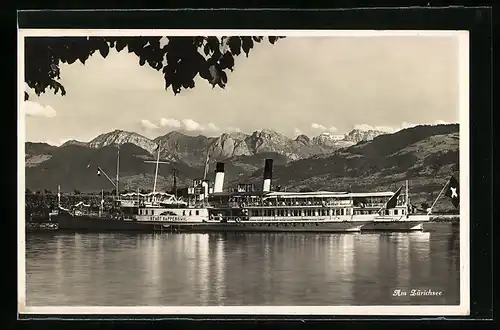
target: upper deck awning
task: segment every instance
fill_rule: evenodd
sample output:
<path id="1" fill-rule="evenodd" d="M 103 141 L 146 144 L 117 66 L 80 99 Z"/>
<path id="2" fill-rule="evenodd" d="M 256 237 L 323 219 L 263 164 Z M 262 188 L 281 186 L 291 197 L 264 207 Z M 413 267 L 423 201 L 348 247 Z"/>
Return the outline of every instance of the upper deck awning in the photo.
<path id="1" fill-rule="evenodd" d="M 293 198 L 297 199 L 318 198 L 354 198 L 387 197 L 391 197 L 395 192 L 357 192 L 355 193 L 343 192 L 317 191 L 315 192 L 220 192 L 211 194 L 210 197 L 263 197 L 264 199 L 275 198 L 287 198 L 285 199 Z"/>
<path id="2" fill-rule="evenodd" d="M 262 192 L 254 191 L 252 192 L 218 192 L 212 193 L 211 192 L 210 197 L 246 197 L 261 197 L 266 195 L 270 193 L 266 192 Z"/>
<path id="3" fill-rule="evenodd" d="M 340 192 L 318 191 L 316 192 L 272 192 L 266 195 L 265 198 L 294 198 L 298 199 L 315 198 L 358 198 L 381 197 L 388 197 L 392 196 L 395 192 L 360 192 L 358 193 Z"/>

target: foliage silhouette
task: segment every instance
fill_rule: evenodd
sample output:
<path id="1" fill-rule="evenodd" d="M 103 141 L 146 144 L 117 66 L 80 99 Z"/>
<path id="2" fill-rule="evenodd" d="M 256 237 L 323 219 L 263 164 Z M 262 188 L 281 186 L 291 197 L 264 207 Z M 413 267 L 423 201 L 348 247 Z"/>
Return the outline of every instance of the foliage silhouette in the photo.
<path id="1" fill-rule="evenodd" d="M 60 62 L 71 64 L 79 60 L 83 65 L 94 53 L 99 52 L 102 57 L 106 58 L 111 48 L 115 49 L 119 52 L 127 48 L 128 52 L 137 55 L 141 67 L 147 63 L 151 68 L 163 73 L 166 90 L 171 89 L 175 95 L 186 89 L 195 87 L 194 79 L 197 75 L 206 80 L 214 87 L 225 88 L 228 81 L 227 70 L 233 71 L 234 65 L 234 56 L 238 56 L 243 52 L 247 57 L 251 49 L 258 43 L 264 40 L 264 37 L 249 36 L 209 37 L 198 36 L 186 37 L 182 36 L 166 37 L 167 42 L 163 46 L 160 35 L 143 37 L 29 37 L 25 39 L 25 83 L 32 88 L 37 96 L 49 89 L 64 96 L 67 91 L 60 82 Z M 282 37 L 268 36 L 268 41 L 272 44 Z M 30 97 L 25 91 L 25 101 Z"/>

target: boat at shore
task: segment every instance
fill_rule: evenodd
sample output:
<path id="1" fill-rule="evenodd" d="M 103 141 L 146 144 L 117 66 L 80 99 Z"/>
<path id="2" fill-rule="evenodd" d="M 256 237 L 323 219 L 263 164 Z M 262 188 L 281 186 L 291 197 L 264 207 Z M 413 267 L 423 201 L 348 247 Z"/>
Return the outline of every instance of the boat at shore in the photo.
<path id="1" fill-rule="evenodd" d="M 234 191 L 224 191 L 224 163 L 217 162 L 215 172 L 215 179 L 212 187 L 206 178 L 207 166 L 202 179 L 193 180 L 193 186 L 189 188 L 187 200 L 166 193 L 156 192 L 156 182 L 159 160 L 158 154 L 153 192 L 148 194 L 132 193 L 117 195 L 114 201 L 113 211 L 103 212 L 104 198 L 102 194 L 101 207 L 97 213 L 85 210 L 85 205 L 81 204 L 69 211 L 61 208 L 53 218 L 58 224 L 58 230 L 113 231 L 168 231 L 191 232 L 258 231 L 347 232 L 374 231 L 420 231 L 431 218 L 431 209 L 424 212 L 415 209 L 410 203 L 408 181 L 403 195 L 401 186 L 396 192 L 334 192 L 328 191 L 304 192 L 271 191 L 271 187 L 273 159 L 266 159 L 263 174 L 262 189 L 256 190 L 253 184 L 240 184 Z M 116 184 L 106 176 L 118 189 L 118 174 Z M 104 171 L 98 167 L 98 174 Z"/>
<path id="2" fill-rule="evenodd" d="M 26 217 L 25 226 L 27 232 L 47 232 L 56 231 L 59 229 L 59 225 L 57 221 L 52 221 L 52 216 L 57 213 L 47 211 L 45 212 L 33 211 L 26 209 Z"/>

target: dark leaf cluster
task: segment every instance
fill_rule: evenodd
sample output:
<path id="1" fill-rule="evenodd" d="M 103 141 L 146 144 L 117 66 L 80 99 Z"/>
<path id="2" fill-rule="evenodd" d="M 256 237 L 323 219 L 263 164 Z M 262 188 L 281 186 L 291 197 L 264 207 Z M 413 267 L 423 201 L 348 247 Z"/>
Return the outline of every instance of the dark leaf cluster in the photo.
<path id="1" fill-rule="evenodd" d="M 29 37 L 25 39 L 25 82 L 38 96 L 49 88 L 56 94 L 66 95 L 66 90 L 60 82 L 60 63 L 72 64 L 78 61 L 85 64 L 89 57 L 97 53 L 106 59 L 112 47 L 119 52 L 125 50 L 136 55 L 141 66 L 147 65 L 163 74 L 165 82 L 165 90 L 171 89 L 177 95 L 181 90 L 195 87 L 195 77 L 198 75 L 215 87 L 225 88 L 228 81 L 228 71 L 234 71 L 234 57 L 244 53 L 247 57 L 254 46 L 266 39 L 272 44 L 284 37 L 227 36 L 226 37 L 202 36 L 185 37 L 181 36 L 163 38 L 159 36 L 142 36 L 140 37 Z M 25 93 L 25 101 L 29 95 Z"/>

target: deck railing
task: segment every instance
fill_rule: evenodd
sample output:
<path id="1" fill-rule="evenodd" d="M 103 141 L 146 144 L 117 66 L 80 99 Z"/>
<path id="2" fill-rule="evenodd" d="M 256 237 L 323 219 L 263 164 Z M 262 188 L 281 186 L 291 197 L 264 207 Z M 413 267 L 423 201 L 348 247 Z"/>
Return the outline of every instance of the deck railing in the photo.
<path id="1" fill-rule="evenodd" d="M 310 208 L 333 207 L 351 207 L 363 209 L 364 208 L 379 208 L 383 207 L 385 203 L 371 203 L 355 204 L 348 202 L 337 202 L 315 203 L 291 203 L 277 202 L 251 203 L 247 203 L 229 202 L 227 203 L 212 203 L 212 206 L 216 208 L 266 208 L 264 209 L 273 208 L 293 208 L 291 209 L 300 208 Z M 399 207 L 405 206 L 398 204 L 398 208 Z"/>

